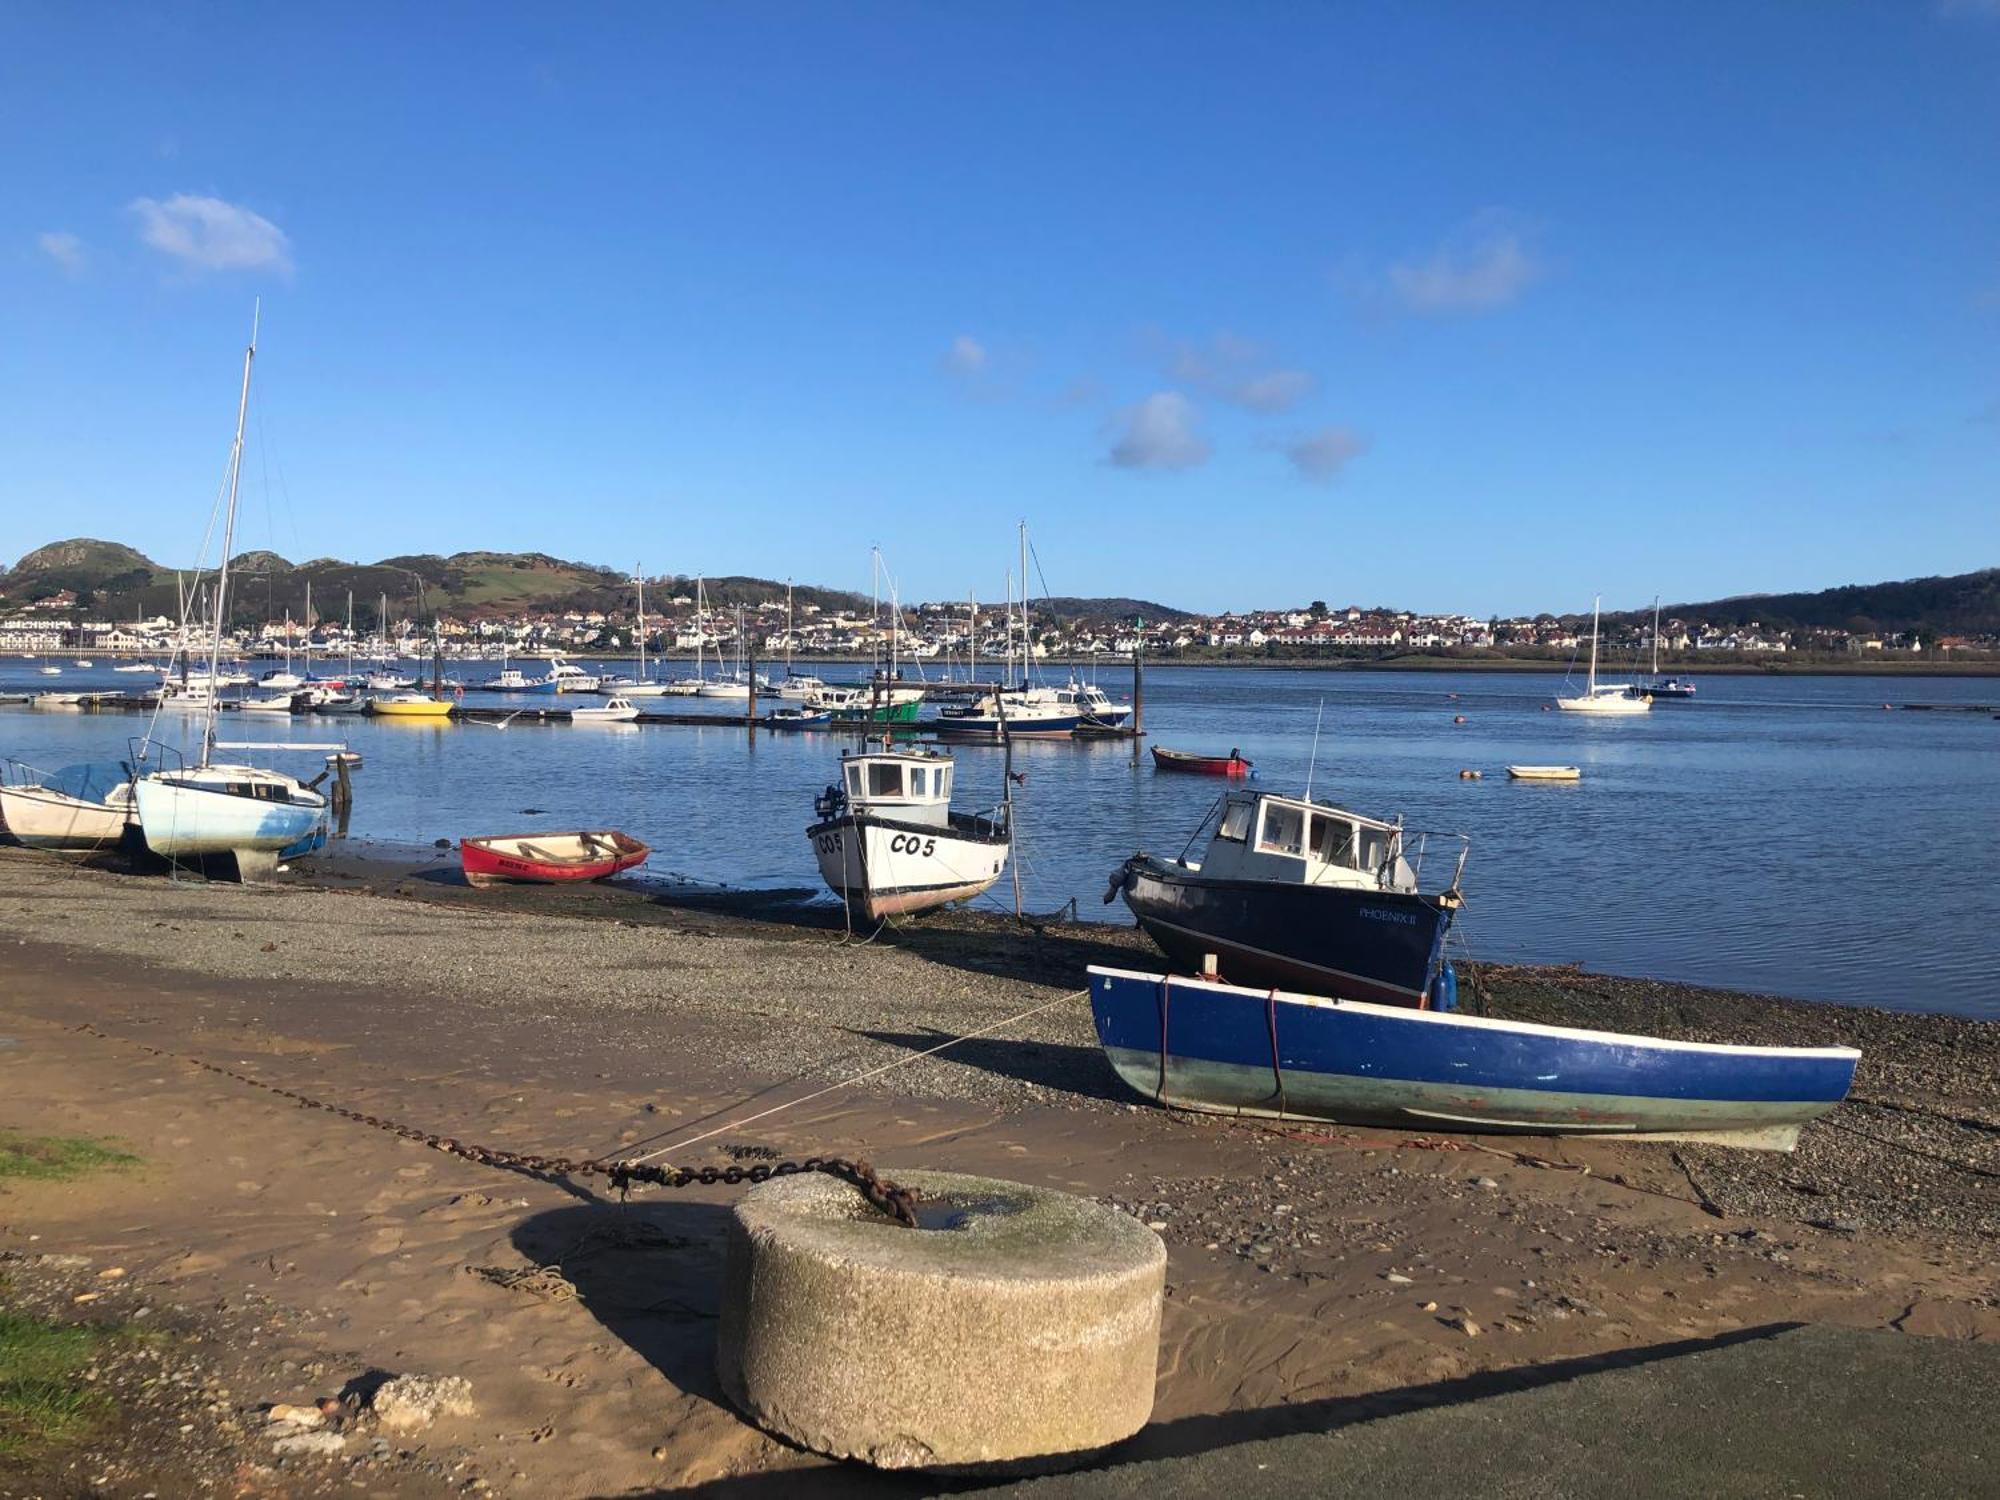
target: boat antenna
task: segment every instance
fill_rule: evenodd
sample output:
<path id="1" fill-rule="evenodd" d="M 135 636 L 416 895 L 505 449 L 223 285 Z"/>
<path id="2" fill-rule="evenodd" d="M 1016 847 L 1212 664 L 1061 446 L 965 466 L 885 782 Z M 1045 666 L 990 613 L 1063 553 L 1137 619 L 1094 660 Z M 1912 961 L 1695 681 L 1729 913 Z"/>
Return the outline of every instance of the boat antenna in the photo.
<path id="1" fill-rule="evenodd" d="M 1305 787 L 1305 800 L 1310 801 L 1314 774 L 1316 767 L 1316 759 L 1324 708 L 1324 697 L 1322 694 L 1316 714 L 1314 735 Z"/>

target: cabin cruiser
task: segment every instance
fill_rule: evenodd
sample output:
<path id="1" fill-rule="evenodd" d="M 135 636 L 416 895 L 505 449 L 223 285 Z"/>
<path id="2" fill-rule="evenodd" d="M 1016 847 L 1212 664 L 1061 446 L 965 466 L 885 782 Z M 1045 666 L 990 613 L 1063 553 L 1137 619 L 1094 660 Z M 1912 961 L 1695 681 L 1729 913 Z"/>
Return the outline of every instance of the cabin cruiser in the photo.
<path id="1" fill-rule="evenodd" d="M 257 687 L 267 693 L 298 688 L 304 685 L 306 680 L 287 668 L 277 668 L 266 672 L 257 679 Z"/>
<path id="2" fill-rule="evenodd" d="M 974 898 L 988 889 L 1002 874 L 1011 842 L 1005 816 L 976 816 L 950 810 L 955 765 L 948 755 L 915 749 L 845 753 L 840 762 L 840 780 L 814 800 L 819 820 L 806 830 L 829 888 L 868 922 Z"/>
<path id="3" fill-rule="evenodd" d="M 830 685 L 804 701 L 809 710 L 822 711 L 843 722 L 889 723 L 908 724 L 917 722 L 920 701 L 914 699 L 899 703 L 892 702 L 872 686 L 862 687 Z"/>
<path id="4" fill-rule="evenodd" d="M 477 685 L 482 689 L 492 691 L 525 691 L 530 689 L 533 684 L 518 668 L 506 667 L 501 672 Z"/>
<path id="5" fill-rule="evenodd" d="M 1184 968 L 1239 984 L 1274 986 L 1346 999 L 1418 1006 L 1430 1005 L 1444 967 L 1444 941 L 1461 899 L 1458 888 L 1468 847 L 1462 836 L 1448 835 L 1459 847 L 1448 887 L 1429 895 L 1419 889 L 1424 835 L 1411 860 L 1402 823 L 1370 818 L 1332 804 L 1240 788 L 1221 796 L 1187 843 L 1214 827 L 1200 861 L 1136 854 L 1112 874 L 1107 903 L 1121 895 L 1147 935 Z"/>
<path id="6" fill-rule="evenodd" d="M 956 734 L 1005 734 L 1012 737 L 1067 737 L 1084 724 L 1087 712 L 1076 690 L 1038 686 L 1003 690 L 972 701 L 950 705 L 941 710 L 938 726 L 941 731 Z"/>
<path id="7" fill-rule="evenodd" d="M 545 693 L 589 693 L 598 690 L 598 679 L 570 663 L 559 658 L 551 661 L 548 676 L 530 680 L 522 690 Z"/>

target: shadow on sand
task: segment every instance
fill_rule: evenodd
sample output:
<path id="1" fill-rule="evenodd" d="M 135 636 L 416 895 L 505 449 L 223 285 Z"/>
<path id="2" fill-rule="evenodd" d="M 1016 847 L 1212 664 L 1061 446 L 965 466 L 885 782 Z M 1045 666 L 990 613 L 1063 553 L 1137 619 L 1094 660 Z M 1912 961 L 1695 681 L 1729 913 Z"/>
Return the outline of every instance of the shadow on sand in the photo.
<path id="1" fill-rule="evenodd" d="M 1136 1103 L 1139 1097 L 1121 1085 L 1100 1047 L 992 1038 L 973 1038 L 953 1045 L 943 1058 L 1002 1077 L 1114 1103 Z M 915 1053 L 924 1052 L 951 1040 L 950 1033 L 936 1031 L 906 1032 L 856 1030 L 852 1034 Z"/>

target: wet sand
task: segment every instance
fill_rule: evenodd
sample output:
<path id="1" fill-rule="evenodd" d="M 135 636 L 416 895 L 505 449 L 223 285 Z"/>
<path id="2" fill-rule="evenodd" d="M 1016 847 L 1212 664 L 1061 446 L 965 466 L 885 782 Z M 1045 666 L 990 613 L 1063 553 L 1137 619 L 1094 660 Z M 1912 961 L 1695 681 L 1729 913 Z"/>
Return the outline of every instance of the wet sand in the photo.
<path id="1" fill-rule="evenodd" d="M 933 1487 L 829 1464 L 763 1437 L 723 1405 L 709 1369 L 725 1188 L 644 1194 L 623 1208 L 582 1183 L 483 1169 L 142 1050 L 148 1045 L 468 1141 L 571 1156 L 651 1150 L 891 1063 L 906 1064 L 671 1155 L 696 1166 L 754 1147 L 1004 1175 L 1114 1201 L 1158 1227 L 1170 1250 L 1169 1294 L 1155 1423 L 1124 1451 L 1155 1457 L 1496 1388 L 1524 1369 L 1798 1319 L 1954 1338 L 2000 1338 L 1991 1260 L 2000 1219 L 2000 1040 L 1989 1023 L 1825 1007 L 1562 971 L 1483 970 L 1495 1013 L 1691 1036 L 1861 1045 L 1857 1100 L 1808 1132 L 1794 1156 L 1630 1143 L 1436 1137 L 1176 1115 L 1131 1101 L 1101 1059 L 1080 990 L 1085 962 L 1149 962 L 1150 946 L 1128 929 L 1067 925 L 1029 934 L 957 914 L 857 943 L 834 908 L 709 889 L 469 892 L 444 851 L 351 852 L 282 887 L 251 889 L 115 874 L 0 848 L 0 1125 L 119 1138 L 146 1159 L 132 1173 L 0 1191 L 0 1250 L 19 1299 L 109 1318 L 148 1308 L 199 1365 L 195 1419 L 136 1389 L 132 1430 L 161 1438 L 84 1450 L 48 1477 L 120 1495 L 197 1493 L 201 1474 L 287 1493 L 430 1494 L 479 1482 L 502 1494 L 579 1495 L 706 1485 L 716 1494 L 915 1494 Z M 363 1436 L 340 1458 L 277 1458 L 257 1431 L 256 1404 L 324 1395 L 371 1369 L 465 1375 L 479 1407 L 377 1458 Z M 924 1059 L 923 1049 L 987 1026 L 992 1034 Z"/>

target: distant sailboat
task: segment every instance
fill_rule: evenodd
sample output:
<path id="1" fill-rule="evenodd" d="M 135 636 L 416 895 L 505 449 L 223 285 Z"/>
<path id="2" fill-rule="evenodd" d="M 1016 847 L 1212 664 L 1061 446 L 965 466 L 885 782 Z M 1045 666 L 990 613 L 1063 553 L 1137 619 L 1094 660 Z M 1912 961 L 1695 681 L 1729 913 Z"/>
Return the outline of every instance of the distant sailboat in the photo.
<path id="1" fill-rule="evenodd" d="M 1605 715 L 1628 715 L 1649 712 L 1652 705 L 1651 697 L 1635 691 L 1629 684 L 1600 684 L 1597 680 L 1597 665 L 1601 600 L 1600 595 L 1594 602 L 1587 686 L 1583 696 L 1556 697 L 1557 708 L 1565 711 Z"/>
<path id="2" fill-rule="evenodd" d="M 1652 656 L 1650 680 L 1642 686 L 1644 691 L 1656 699 L 1693 699 L 1696 695 L 1696 685 L 1676 676 L 1660 677 L 1659 670 L 1660 601 L 1656 595 L 1653 621 L 1651 647 Z"/>
<path id="3" fill-rule="evenodd" d="M 667 695 L 671 690 L 669 684 L 652 680 L 648 673 L 646 655 L 646 618 L 644 606 L 644 580 L 642 567 L 635 563 L 635 582 L 638 594 L 636 638 L 638 656 L 637 681 L 623 686 L 618 691 L 627 698 L 641 697 L 655 698 Z"/>

